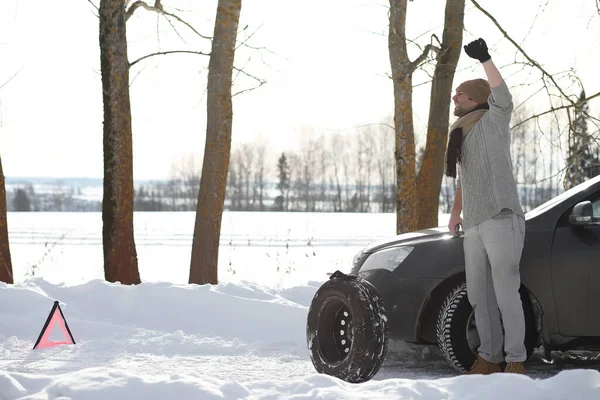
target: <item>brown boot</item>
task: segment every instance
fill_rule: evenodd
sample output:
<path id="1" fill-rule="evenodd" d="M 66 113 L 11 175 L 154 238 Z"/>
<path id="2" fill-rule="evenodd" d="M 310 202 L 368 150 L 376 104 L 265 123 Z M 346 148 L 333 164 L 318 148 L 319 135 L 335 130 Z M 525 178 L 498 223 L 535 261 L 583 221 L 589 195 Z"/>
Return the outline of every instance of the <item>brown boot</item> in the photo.
<path id="1" fill-rule="evenodd" d="M 525 374 L 525 370 L 524 365 L 522 362 L 508 362 L 504 370 L 505 373 L 510 373 Z"/>
<path id="2" fill-rule="evenodd" d="M 484 359 L 478 355 L 477 358 L 471 368 L 466 374 L 468 375 L 473 374 L 483 374 L 485 375 L 494 373 L 501 372 L 501 368 L 500 364 L 490 362 Z"/>

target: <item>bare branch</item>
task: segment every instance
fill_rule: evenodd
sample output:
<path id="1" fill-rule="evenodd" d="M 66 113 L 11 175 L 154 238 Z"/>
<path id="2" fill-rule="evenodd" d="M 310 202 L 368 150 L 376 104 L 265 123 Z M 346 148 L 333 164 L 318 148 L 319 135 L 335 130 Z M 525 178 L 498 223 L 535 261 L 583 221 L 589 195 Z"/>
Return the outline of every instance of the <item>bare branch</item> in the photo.
<path id="1" fill-rule="evenodd" d="M 178 31 L 171 21 L 166 15 L 165 18 L 169 24 L 172 28 L 173 30 L 182 41 L 182 42 L 187 44 L 185 40 Z"/>
<path id="2" fill-rule="evenodd" d="M 130 63 L 129 67 L 131 68 L 132 67 L 139 62 L 151 57 L 161 55 L 174 54 L 179 53 L 194 54 L 199 55 L 210 56 L 210 53 L 205 53 L 197 51 L 181 50 L 174 50 L 172 51 L 168 51 L 152 53 L 144 56 Z"/>
<path id="3" fill-rule="evenodd" d="M 174 14 L 163 11 L 163 15 L 169 16 L 175 19 L 181 23 L 185 25 L 195 33 L 195 34 L 204 39 L 211 40 L 212 42 L 212 37 L 206 36 L 201 34 L 192 26 L 188 23 L 181 19 L 181 18 Z"/>
<path id="4" fill-rule="evenodd" d="M 96 9 L 96 11 L 100 12 L 99 11 L 99 8 L 90 0 L 87 1 Z"/>
<path id="5" fill-rule="evenodd" d="M 259 78 L 253 75 L 248 73 L 244 70 L 236 67 L 234 67 L 234 70 L 238 70 L 239 72 L 240 73 L 247 76 L 248 77 L 253 79 L 260 83 L 260 85 L 265 84 L 266 82 L 266 80 Z"/>
<path id="6" fill-rule="evenodd" d="M 567 95 L 564 92 L 554 79 L 554 77 L 547 72 L 539 63 L 534 60 L 524 51 L 520 45 L 515 42 L 501 26 L 496 19 L 478 4 L 476 0 L 471 0 L 474 5 L 492 21 L 504 36 L 508 40 L 517 48 L 530 63 L 540 71 L 541 71 L 544 76 L 548 78 L 559 91 L 563 97 L 567 100 L 575 107 L 575 102 Z"/>
<path id="7" fill-rule="evenodd" d="M 392 132 L 393 130 L 394 132 L 395 128 L 394 126 L 387 123 L 382 122 L 380 123 L 373 123 L 357 125 L 342 129 L 333 130 L 331 131 L 338 132 L 344 132 L 344 131 L 357 129 L 366 128 L 374 126 L 383 126 L 389 128 Z"/>
<path id="8" fill-rule="evenodd" d="M 255 50 L 265 50 L 273 54 L 276 54 L 264 47 L 254 47 L 247 44 L 248 41 L 261 29 L 264 24 L 256 28 L 256 30 L 250 34 L 247 38 L 236 47 L 236 51 L 239 47 L 243 46 L 250 49 Z M 247 29 L 248 27 L 247 25 L 243 30 Z"/>
<path id="9" fill-rule="evenodd" d="M 131 87 L 134 83 L 137 78 L 138 78 L 145 68 L 146 67 L 141 67 L 143 68 L 140 68 L 133 78 L 131 80 L 129 84 L 129 87 Z"/>
<path id="10" fill-rule="evenodd" d="M 212 40 L 212 38 L 201 34 L 190 24 L 186 22 L 178 16 L 174 14 L 168 12 L 164 10 L 161 3 L 157 0 L 154 6 L 150 6 L 142 0 L 138 0 L 133 3 L 126 11 L 126 21 L 130 18 L 137 9 L 141 7 L 149 11 L 155 12 L 175 19 L 179 22 L 185 25 L 197 35 L 203 39 Z"/>
<path id="11" fill-rule="evenodd" d="M 425 48 L 420 56 L 414 61 L 410 63 L 410 67 L 408 73 L 408 74 L 412 74 L 427 58 L 429 55 L 430 51 L 432 51 L 438 54 L 441 52 L 441 49 L 437 47 L 432 44 L 428 44 Z"/>
<path id="12" fill-rule="evenodd" d="M 261 81 L 258 85 L 247 89 L 242 90 L 233 94 L 232 93 L 232 97 L 234 97 L 243 93 L 246 92 L 254 90 L 258 88 L 267 82 L 265 81 Z"/>
<path id="13" fill-rule="evenodd" d="M 238 72 L 237 73 L 236 76 L 240 74 L 242 74 L 253 79 L 258 82 L 258 85 L 251 88 L 245 89 L 235 93 L 231 96 L 236 96 L 245 92 L 257 89 L 266 83 L 266 80 L 262 79 L 259 78 L 246 72 L 243 68 L 244 67 L 240 68 L 234 67 L 234 70 Z M 247 63 L 246 64 L 251 60 L 249 59 Z"/>
<path id="14" fill-rule="evenodd" d="M 0 89 L 4 88 L 7 84 L 19 74 L 22 69 L 22 68 L 18 71 L 6 81 L 2 84 L 0 85 Z"/>
<path id="15" fill-rule="evenodd" d="M 140 0 L 133 3 L 126 11 L 125 16 L 125 20 L 128 21 L 129 19 L 133 14 L 139 7 L 143 7 L 151 11 L 155 11 L 153 8 L 148 5 L 143 1 Z"/>
<path id="16" fill-rule="evenodd" d="M 543 13 L 546 7 L 548 6 L 549 0 L 546 0 L 546 3 L 540 6 L 536 14 L 526 35 L 522 39 L 520 44 L 522 45 L 531 33 L 536 22 L 541 13 Z"/>
<path id="17" fill-rule="evenodd" d="M 569 166 L 565 166 L 560 169 L 553 175 L 540 179 L 535 179 L 532 181 L 527 181 L 519 182 L 521 181 L 515 182 L 519 185 L 526 184 L 531 184 L 542 183 L 553 179 L 559 176 L 564 172 L 565 172 L 568 167 Z"/>
<path id="18" fill-rule="evenodd" d="M 512 126 L 511 129 L 513 129 L 533 119 L 535 119 L 548 114 L 553 113 L 560 110 L 568 110 L 574 107 L 575 107 L 575 105 L 567 104 L 569 105 L 564 105 L 557 107 L 552 107 L 551 109 L 541 113 L 532 116 L 527 118 Z M 580 102 L 588 102 L 588 101 L 600 96 L 600 92 L 599 92 L 595 94 L 591 96 L 590 96 Z"/>

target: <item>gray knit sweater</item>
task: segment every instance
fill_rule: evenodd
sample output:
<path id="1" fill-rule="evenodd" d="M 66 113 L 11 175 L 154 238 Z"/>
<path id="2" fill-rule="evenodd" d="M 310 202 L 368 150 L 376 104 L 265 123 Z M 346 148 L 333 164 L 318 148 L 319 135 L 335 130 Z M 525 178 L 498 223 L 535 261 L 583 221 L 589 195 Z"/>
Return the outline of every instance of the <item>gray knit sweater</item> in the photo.
<path id="1" fill-rule="evenodd" d="M 488 100 L 490 108 L 463 139 L 462 148 L 462 161 L 458 169 L 457 187 L 462 189 L 463 224 L 464 230 L 475 226 L 497 214 L 503 209 L 509 209 L 518 215 L 524 216 L 523 210 L 520 203 L 513 171 L 510 150 L 511 135 L 509 125 L 513 108 L 512 98 L 506 83 L 502 82 L 500 86 L 493 88 Z"/>

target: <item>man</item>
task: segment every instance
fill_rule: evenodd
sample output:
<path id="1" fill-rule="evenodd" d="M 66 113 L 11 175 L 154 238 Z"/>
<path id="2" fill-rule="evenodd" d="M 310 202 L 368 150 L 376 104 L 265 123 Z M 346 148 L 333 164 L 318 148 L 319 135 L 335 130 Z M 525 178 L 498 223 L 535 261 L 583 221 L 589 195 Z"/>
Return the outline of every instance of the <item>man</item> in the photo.
<path id="1" fill-rule="evenodd" d="M 510 133 L 509 124 L 513 107 L 511 96 L 507 86 L 493 62 L 484 39 L 479 39 L 464 46 L 467 56 L 481 61 L 488 80 L 478 79 L 464 82 L 457 87 L 453 100 L 455 107 L 454 113 L 459 119 L 452 125 L 446 156 L 446 175 L 457 178 L 457 189 L 449 223 L 450 232 L 457 235 L 456 228 L 461 223 L 464 229 L 464 245 L 467 293 L 474 310 L 476 324 L 481 341 L 477 359 L 468 374 L 487 374 L 501 371 L 500 362 L 507 361 L 504 372 L 525 373 L 523 364 L 527 357 L 524 344 L 525 328 L 524 316 L 519 292 L 520 282 L 519 266 L 525 233 L 524 213 L 520 204 L 513 172 L 510 151 Z M 500 319 L 500 313 L 505 333 L 504 338 Z"/>

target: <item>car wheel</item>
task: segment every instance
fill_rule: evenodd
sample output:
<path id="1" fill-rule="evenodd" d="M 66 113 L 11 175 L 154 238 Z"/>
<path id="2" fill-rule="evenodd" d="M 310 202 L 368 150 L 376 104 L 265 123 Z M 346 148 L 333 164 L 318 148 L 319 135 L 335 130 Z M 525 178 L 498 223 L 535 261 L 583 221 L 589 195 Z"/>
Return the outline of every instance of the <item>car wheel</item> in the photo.
<path id="1" fill-rule="evenodd" d="M 309 308 L 306 333 L 310 357 L 317 372 L 334 376 L 349 382 L 356 383 L 367 381 L 376 374 L 384 360 L 387 350 L 388 334 L 387 317 L 380 297 L 374 286 L 362 278 L 352 275 L 345 275 L 338 271 L 318 289 Z"/>
<path id="2" fill-rule="evenodd" d="M 475 322 L 473 310 L 467 296 L 466 284 L 462 283 L 449 294 L 439 311 L 437 323 L 437 337 L 438 345 L 445 358 L 452 367 L 461 372 L 468 371 L 475 361 L 480 341 Z M 528 360 L 533 352 L 537 343 L 537 333 L 534 310 L 530 298 L 526 293 L 521 292 L 521 298 L 524 312 L 526 329 L 525 344 Z"/>

